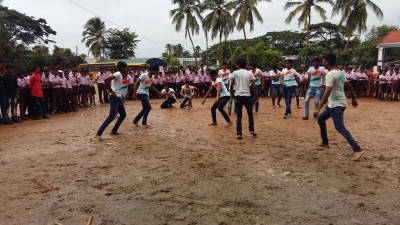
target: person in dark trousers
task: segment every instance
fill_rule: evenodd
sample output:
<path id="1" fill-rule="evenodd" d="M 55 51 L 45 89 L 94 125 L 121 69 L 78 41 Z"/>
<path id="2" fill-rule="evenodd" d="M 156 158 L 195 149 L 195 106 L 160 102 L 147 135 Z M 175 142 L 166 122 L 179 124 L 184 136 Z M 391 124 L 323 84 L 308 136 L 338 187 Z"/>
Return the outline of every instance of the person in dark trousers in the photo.
<path id="1" fill-rule="evenodd" d="M 239 69 L 233 72 L 232 74 L 230 86 L 231 96 L 234 98 L 237 111 L 237 120 L 236 125 L 237 135 L 237 139 L 243 139 L 242 132 L 242 109 L 244 105 L 248 113 L 249 126 L 249 131 L 252 136 L 255 137 L 258 135 L 255 133 L 254 123 L 254 119 L 252 109 L 252 98 L 250 88 L 253 88 L 254 97 L 258 102 L 258 93 L 255 84 L 255 79 L 253 73 L 246 69 L 247 64 L 245 59 L 240 59 L 236 61 L 236 64 Z M 235 85 L 236 89 L 233 88 Z"/>
<path id="2" fill-rule="evenodd" d="M 11 111 L 11 119 L 15 122 L 21 122 L 21 119 L 17 117 L 17 105 L 18 85 L 17 78 L 15 74 L 14 73 L 14 66 L 10 64 L 9 63 L 6 67 L 7 71 L 3 79 L 3 83 L 5 90 L 6 99 L 7 105 L 7 111 Z"/>

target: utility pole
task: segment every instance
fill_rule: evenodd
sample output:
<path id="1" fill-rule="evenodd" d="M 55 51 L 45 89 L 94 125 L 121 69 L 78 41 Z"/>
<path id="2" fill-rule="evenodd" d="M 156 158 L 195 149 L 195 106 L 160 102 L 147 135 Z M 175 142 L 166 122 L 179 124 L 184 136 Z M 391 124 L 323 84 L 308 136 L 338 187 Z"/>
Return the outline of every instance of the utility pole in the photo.
<path id="1" fill-rule="evenodd" d="M 76 46 L 76 56 L 78 56 L 78 46 Z"/>

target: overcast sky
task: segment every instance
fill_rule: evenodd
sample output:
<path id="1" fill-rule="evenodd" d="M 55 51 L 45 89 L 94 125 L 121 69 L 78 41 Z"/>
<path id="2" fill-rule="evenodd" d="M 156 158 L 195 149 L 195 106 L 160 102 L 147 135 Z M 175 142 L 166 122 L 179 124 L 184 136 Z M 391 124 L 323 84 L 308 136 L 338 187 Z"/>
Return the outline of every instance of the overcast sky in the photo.
<path id="1" fill-rule="evenodd" d="M 160 57 L 165 49 L 165 45 L 169 43 L 176 44 L 180 43 L 188 50 L 192 52 L 190 42 L 184 38 L 184 31 L 176 32 L 172 24 L 172 20 L 169 16 L 169 11 L 177 7 L 168 0 L 3 0 L 3 5 L 36 18 L 44 18 L 51 27 L 57 32 L 57 36 L 51 36 L 50 39 L 54 40 L 59 47 L 71 48 L 74 53 L 77 45 L 79 54 L 88 52 L 87 48 L 81 43 L 83 27 L 86 22 L 91 18 L 99 15 L 106 21 L 106 28 L 123 28 L 127 27 L 138 35 L 140 40 L 136 53 L 136 57 Z M 273 0 L 269 3 L 259 3 L 258 8 L 264 20 L 263 24 L 256 22 L 254 32 L 247 32 L 249 38 L 259 36 L 271 31 L 294 30 L 300 30 L 297 24 L 297 17 L 288 25 L 284 22 L 290 10 L 284 11 L 283 6 L 286 1 L 282 0 Z M 381 8 L 384 13 L 384 20 L 377 19 L 375 15 L 370 12 L 367 23 L 369 28 L 385 24 L 390 25 L 398 26 L 400 17 L 400 0 L 372 0 Z M 204 33 L 200 32 L 201 33 L 193 38 L 195 46 L 199 45 L 203 49 L 206 47 Z M 331 7 L 325 6 L 327 11 L 328 21 L 338 23 L 338 15 L 331 20 Z M 228 39 L 234 39 L 243 38 L 242 32 L 235 31 Z M 315 13 L 311 23 L 321 22 Z M 210 42 L 210 46 L 218 41 L 217 40 Z M 81 8 L 78 4 L 82 6 L 87 9 Z"/>

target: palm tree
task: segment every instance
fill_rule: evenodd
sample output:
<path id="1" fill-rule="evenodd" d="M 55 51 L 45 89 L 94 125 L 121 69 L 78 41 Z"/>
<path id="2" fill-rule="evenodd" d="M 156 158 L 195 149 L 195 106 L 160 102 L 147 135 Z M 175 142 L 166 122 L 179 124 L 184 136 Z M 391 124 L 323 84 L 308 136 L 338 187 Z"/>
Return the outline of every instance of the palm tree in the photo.
<path id="1" fill-rule="evenodd" d="M 174 57 L 179 58 L 181 58 L 183 55 L 184 50 L 185 52 L 184 47 L 180 44 L 175 45 L 173 47 L 173 51 Z"/>
<path id="2" fill-rule="evenodd" d="M 101 50 L 103 51 L 103 55 L 104 57 L 104 52 L 105 38 L 107 31 L 105 26 L 105 22 L 100 19 L 102 18 L 96 17 L 95 17 L 88 20 L 84 27 L 84 31 L 82 33 L 83 38 L 81 42 L 85 42 L 86 47 L 90 48 L 89 49 L 88 54 L 91 52 L 94 57 L 97 58 L 103 58 L 101 54 Z"/>
<path id="3" fill-rule="evenodd" d="M 244 37 L 245 41 L 246 53 L 247 55 L 248 45 L 247 38 L 245 28 L 246 24 L 249 24 L 250 28 L 250 32 L 254 30 L 254 16 L 257 21 L 258 21 L 262 23 L 263 21 L 262 17 L 257 8 L 258 1 L 259 2 L 269 2 L 272 0 L 233 0 L 226 5 L 227 9 L 231 10 L 234 9 L 233 15 L 233 18 L 239 18 L 235 21 L 237 21 L 236 27 L 239 31 L 243 30 Z M 247 61 L 248 59 L 248 54 L 247 56 Z"/>
<path id="4" fill-rule="evenodd" d="M 166 44 L 165 48 L 166 52 L 168 55 L 172 53 L 173 51 L 173 45 L 168 43 L 169 44 Z"/>
<path id="5" fill-rule="evenodd" d="M 325 14 L 326 14 L 326 10 L 317 4 L 318 3 L 327 3 L 331 5 L 333 5 L 334 4 L 332 0 L 304 0 L 303 2 L 299 1 L 294 2 L 292 1 L 286 2 L 284 6 L 284 10 L 286 10 L 292 7 L 297 7 L 292 11 L 291 11 L 285 21 L 288 25 L 296 15 L 300 13 L 301 14 L 298 19 L 298 24 L 299 26 L 304 25 L 304 30 L 306 30 L 307 34 L 307 38 L 305 55 L 305 59 L 307 62 L 308 46 L 309 46 L 310 34 L 309 29 L 311 21 L 311 12 L 312 8 L 314 8 L 322 19 L 325 22 L 327 18 Z"/>
<path id="6" fill-rule="evenodd" d="M 374 3 L 370 0 L 337 0 L 335 5 L 333 9 L 333 15 L 337 15 L 337 14 L 341 13 L 342 17 L 339 24 L 344 30 L 345 34 L 348 38 L 345 48 L 347 51 L 349 41 L 351 36 L 352 36 L 354 31 L 357 31 L 360 36 L 362 33 L 367 31 L 367 27 L 366 24 L 368 15 L 367 8 L 373 9 L 372 11 L 379 19 L 383 19 L 383 13 L 381 9 Z"/>
<path id="7" fill-rule="evenodd" d="M 178 8 L 174 9 L 170 11 L 170 17 L 173 17 L 172 23 L 175 24 L 175 28 L 179 33 L 184 23 L 185 29 L 185 38 L 189 37 L 191 44 L 192 44 L 193 52 L 195 52 L 195 47 L 192 39 L 192 35 L 199 34 L 200 27 L 197 18 L 202 19 L 201 15 L 202 9 L 201 4 L 199 0 L 172 0 L 173 4 L 178 4 Z M 198 62 L 197 64 L 197 59 L 195 56 L 195 65 L 197 68 Z"/>
<path id="8" fill-rule="evenodd" d="M 227 7 L 227 2 L 224 0 L 206 0 L 204 4 L 206 9 L 212 10 L 209 14 L 205 16 L 204 21 L 204 27 L 207 32 L 211 30 L 211 38 L 213 41 L 218 35 L 219 39 L 219 54 L 220 52 L 219 61 L 219 65 L 222 65 L 223 57 L 223 48 L 222 37 L 227 38 L 229 34 L 233 32 L 235 27 L 236 23 L 233 16 L 231 15 L 230 11 Z"/>

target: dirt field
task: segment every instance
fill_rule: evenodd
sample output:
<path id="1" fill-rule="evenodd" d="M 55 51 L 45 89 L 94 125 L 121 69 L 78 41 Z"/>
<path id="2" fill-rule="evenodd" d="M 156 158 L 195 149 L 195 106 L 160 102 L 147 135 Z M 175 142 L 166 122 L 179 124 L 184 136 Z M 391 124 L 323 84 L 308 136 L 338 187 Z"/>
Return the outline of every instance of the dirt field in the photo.
<path id="1" fill-rule="evenodd" d="M 365 156 L 356 163 L 351 162 L 348 158 L 352 152 L 350 147 L 334 129 L 332 121 L 328 121 L 328 131 L 332 147 L 323 150 L 316 147 L 320 142 L 318 126 L 315 120 L 302 121 L 303 109 L 295 109 L 291 118 L 282 120 L 283 108 L 272 109 L 269 98 L 261 100 L 259 113 L 255 115 L 257 139 L 244 132 L 244 140 L 235 140 L 235 126 L 226 130 L 222 116 L 217 112 L 219 127 L 209 127 L 211 98 L 203 107 L 200 99 L 195 100 L 193 110 L 183 110 L 178 108 L 163 110 L 159 108 L 160 100 L 152 100 L 153 109 L 148 119 L 153 128 L 134 128 L 131 122 L 139 109 L 139 101 L 126 102 L 128 117 L 121 127 L 122 136 L 109 136 L 111 126 L 106 130 L 103 143 L 93 139 L 94 134 L 107 115 L 109 107 L 104 105 L 74 113 L 52 116 L 50 120 L 26 121 L 20 124 L 0 127 L 0 225 L 51 225 L 56 221 L 66 225 L 85 224 L 90 214 L 94 218 L 93 225 L 204 225 L 331 224 L 400 224 L 400 124 L 399 119 L 400 103 L 379 102 L 372 99 L 361 99 L 359 109 L 346 109 L 345 118 L 347 127 L 366 152 Z M 247 128 L 247 116 L 244 116 L 244 127 Z"/>

